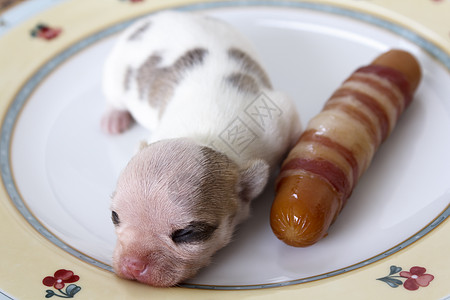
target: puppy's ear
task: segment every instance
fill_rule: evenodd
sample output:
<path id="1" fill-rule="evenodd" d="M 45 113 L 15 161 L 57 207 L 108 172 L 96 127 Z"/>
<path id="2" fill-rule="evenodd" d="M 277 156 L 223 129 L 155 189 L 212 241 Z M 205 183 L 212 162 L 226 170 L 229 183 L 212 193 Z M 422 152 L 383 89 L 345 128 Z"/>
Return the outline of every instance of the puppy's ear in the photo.
<path id="1" fill-rule="evenodd" d="M 255 159 L 248 162 L 243 170 L 240 171 L 240 188 L 241 186 L 240 195 L 241 199 L 245 202 L 249 202 L 258 196 L 264 189 L 267 183 L 269 176 L 269 167 L 267 163 L 263 160 L 259 159 Z"/>

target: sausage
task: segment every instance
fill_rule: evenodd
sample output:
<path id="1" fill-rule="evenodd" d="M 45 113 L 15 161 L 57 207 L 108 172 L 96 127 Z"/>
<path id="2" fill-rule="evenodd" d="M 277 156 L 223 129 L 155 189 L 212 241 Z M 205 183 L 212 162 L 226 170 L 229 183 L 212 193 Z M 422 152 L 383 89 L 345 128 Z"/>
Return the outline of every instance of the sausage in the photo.
<path id="1" fill-rule="evenodd" d="M 270 222 L 274 234 L 288 245 L 299 247 L 309 246 L 326 236 L 329 226 L 333 223 L 349 198 L 360 177 L 369 166 L 376 151 L 393 130 L 401 114 L 410 103 L 421 78 L 421 71 L 418 61 L 409 53 L 402 50 L 390 50 L 376 58 L 370 65 L 359 68 L 334 92 L 320 113 L 311 119 L 298 141 L 282 164 L 276 183 L 276 195 L 271 209 Z"/>

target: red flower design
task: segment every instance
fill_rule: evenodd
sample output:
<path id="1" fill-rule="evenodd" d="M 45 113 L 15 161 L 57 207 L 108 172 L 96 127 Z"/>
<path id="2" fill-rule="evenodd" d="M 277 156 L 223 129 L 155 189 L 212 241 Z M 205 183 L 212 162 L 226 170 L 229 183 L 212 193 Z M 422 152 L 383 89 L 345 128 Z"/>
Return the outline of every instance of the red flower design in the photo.
<path id="1" fill-rule="evenodd" d="M 71 270 L 60 269 L 54 273 L 54 276 L 48 276 L 43 279 L 42 283 L 47 286 L 51 287 L 52 286 L 56 289 L 60 290 L 60 289 L 64 288 L 66 282 L 67 283 L 71 283 L 75 282 L 79 280 L 79 276 L 74 274 Z"/>
<path id="2" fill-rule="evenodd" d="M 50 40 L 55 38 L 61 33 L 62 29 L 58 28 L 51 28 L 47 27 L 42 29 L 38 32 L 38 36 L 47 40 Z"/>
<path id="3" fill-rule="evenodd" d="M 410 271 L 403 271 L 398 274 L 402 277 L 407 278 L 403 285 L 406 289 L 411 290 L 411 291 L 416 290 L 420 287 L 424 287 L 428 286 L 430 282 L 434 279 L 434 276 L 430 274 L 425 274 L 426 270 L 425 268 L 416 266 L 411 268 L 410 267 Z"/>
<path id="4" fill-rule="evenodd" d="M 36 37 L 48 40 L 51 40 L 59 36 L 62 31 L 62 29 L 61 28 L 57 28 L 49 27 L 48 25 L 44 24 L 40 23 L 42 24 L 37 24 L 31 31 L 31 35 L 32 37 Z"/>

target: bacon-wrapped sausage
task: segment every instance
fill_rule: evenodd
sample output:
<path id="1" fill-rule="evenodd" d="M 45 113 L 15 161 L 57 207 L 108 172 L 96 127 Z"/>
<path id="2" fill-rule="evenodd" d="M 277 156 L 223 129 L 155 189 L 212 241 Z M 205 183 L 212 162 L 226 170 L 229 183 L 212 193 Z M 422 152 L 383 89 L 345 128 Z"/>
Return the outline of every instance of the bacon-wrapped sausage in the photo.
<path id="1" fill-rule="evenodd" d="M 300 247 L 312 245 L 326 235 L 329 227 L 336 218 L 350 196 L 359 179 L 370 164 L 375 152 L 383 141 L 390 135 L 401 114 L 409 104 L 421 78 L 420 66 L 412 55 L 402 50 L 392 50 L 379 56 L 369 65 L 358 69 L 338 88 L 326 103 L 322 111 L 310 120 L 306 129 L 283 163 L 276 185 L 276 196 L 272 206 L 270 219 L 272 230 L 278 238 L 290 245 Z"/>

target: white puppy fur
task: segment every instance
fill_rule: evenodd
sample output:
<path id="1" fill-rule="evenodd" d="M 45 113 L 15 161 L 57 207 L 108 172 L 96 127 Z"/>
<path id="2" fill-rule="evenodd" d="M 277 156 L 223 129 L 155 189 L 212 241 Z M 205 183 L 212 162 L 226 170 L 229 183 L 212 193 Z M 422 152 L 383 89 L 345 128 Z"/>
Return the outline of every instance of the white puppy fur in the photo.
<path id="1" fill-rule="evenodd" d="M 196 274 L 199 269 L 209 263 L 213 254 L 229 242 L 236 225 L 249 215 L 250 202 L 262 192 L 268 180 L 270 172 L 274 170 L 287 150 L 299 138 L 300 124 L 295 106 L 284 94 L 273 90 L 270 81 L 249 42 L 228 24 L 201 14 L 166 11 L 139 20 L 122 33 L 107 60 L 104 69 L 103 87 L 109 108 L 102 120 L 102 126 L 107 133 L 121 133 L 131 126 L 133 119 L 150 131 L 150 139 L 132 159 L 120 176 L 112 200 L 112 219 L 116 226 L 117 242 L 112 265 L 119 276 L 157 286 L 172 286 Z"/>

